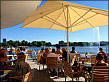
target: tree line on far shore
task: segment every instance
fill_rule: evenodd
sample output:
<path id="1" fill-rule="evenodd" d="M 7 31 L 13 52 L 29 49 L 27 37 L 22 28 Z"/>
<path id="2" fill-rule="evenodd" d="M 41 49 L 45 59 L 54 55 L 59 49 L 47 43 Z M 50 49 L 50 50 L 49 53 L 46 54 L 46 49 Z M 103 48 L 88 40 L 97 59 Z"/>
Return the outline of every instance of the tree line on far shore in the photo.
<path id="1" fill-rule="evenodd" d="M 4 47 L 11 46 L 17 47 L 18 46 L 33 46 L 31 47 L 35 46 L 33 47 L 38 46 L 54 46 L 57 44 L 52 44 L 51 42 L 41 41 L 35 41 L 29 42 L 24 40 L 22 41 L 17 41 L 9 40 L 9 41 L 2 43 L 0 43 L 0 45 Z M 69 46 L 100 46 L 98 45 L 100 44 L 97 42 L 69 42 Z M 67 42 L 61 41 L 60 40 L 58 44 L 62 46 L 66 46 L 67 44 Z M 105 46 L 106 44 L 102 45 L 100 45 L 101 46 Z M 109 43 L 108 44 L 109 46 Z"/>

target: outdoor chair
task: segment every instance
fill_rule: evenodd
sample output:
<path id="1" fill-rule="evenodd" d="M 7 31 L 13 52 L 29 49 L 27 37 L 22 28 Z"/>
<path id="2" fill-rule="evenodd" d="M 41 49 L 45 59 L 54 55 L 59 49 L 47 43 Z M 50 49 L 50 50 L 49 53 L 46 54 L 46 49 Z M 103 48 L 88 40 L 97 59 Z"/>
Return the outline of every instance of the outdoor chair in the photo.
<path id="1" fill-rule="evenodd" d="M 19 81 L 26 82 L 30 82 L 32 80 L 34 69 L 33 70 L 24 75 L 20 76 L 9 77 L 10 80 L 11 78 L 11 81 Z"/>
<path id="2" fill-rule="evenodd" d="M 43 58 L 41 55 L 39 63 L 39 69 L 40 71 L 40 66 L 42 63 L 43 67 L 43 71 L 44 69 L 44 65 L 46 65 L 46 58 Z"/>
<path id="3" fill-rule="evenodd" d="M 96 55 L 91 55 L 90 62 L 94 64 L 96 59 Z"/>
<path id="4" fill-rule="evenodd" d="M 27 50 L 27 54 L 31 56 L 32 59 L 32 51 L 34 50 Z"/>
<path id="5" fill-rule="evenodd" d="M 76 60 L 76 54 L 74 53 L 70 53 L 70 64 L 73 65 L 75 60 Z"/>
<path id="6" fill-rule="evenodd" d="M 73 78 L 76 78 L 77 81 L 77 78 L 81 77 L 79 76 L 85 77 L 85 71 L 83 70 L 77 72 L 73 72 L 72 69 L 72 68 L 68 62 L 64 61 L 64 65 L 65 77 L 65 82 L 66 82 L 66 75 L 70 77 L 70 79 L 71 77 L 73 82 Z"/>
<path id="7" fill-rule="evenodd" d="M 28 56 L 28 54 L 24 54 L 26 55 L 25 60 L 25 62 L 27 62 Z"/>
<path id="8" fill-rule="evenodd" d="M 91 80 L 91 82 L 109 82 L 109 66 L 93 66 L 92 69 L 92 75 L 88 75 L 89 80 Z"/>
<path id="9" fill-rule="evenodd" d="M 89 58 L 84 57 L 80 57 L 79 60 L 79 62 L 89 62 Z"/>
<path id="10" fill-rule="evenodd" d="M 79 65 L 79 58 L 81 57 L 80 54 L 76 54 L 76 59 Z"/>
<path id="11" fill-rule="evenodd" d="M 57 78 L 58 76 L 58 69 L 60 64 L 58 64 L 58 62 L 57 57 L 47 57 L 47 70 L 49 73 L 49 69 L 53 68 L 51 69 L 55 68 L 57 73 Z"/>
<path id="12" fill-rule="evenodd" d="M 17 58 L 17 62 L 21 61 L 25 61 L 26 55 L 18 55 Z"/>

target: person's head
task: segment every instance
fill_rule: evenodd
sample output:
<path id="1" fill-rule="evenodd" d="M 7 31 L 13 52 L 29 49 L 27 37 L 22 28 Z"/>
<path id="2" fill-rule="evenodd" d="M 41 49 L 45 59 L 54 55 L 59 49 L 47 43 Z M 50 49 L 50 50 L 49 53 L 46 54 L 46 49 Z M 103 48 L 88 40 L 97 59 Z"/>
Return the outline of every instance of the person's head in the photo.
<path id="1" fill-rule="evenodd" d="M 60 52 L 60 46 L 58 45 L 56 47 L 58 52 L 59 50 Z"/>
<path id="2" fill-rule="evenodd" d="M 43 49 L 45 49 L 45 46 L 43 46 Z"/>
<path id="3" fill-rule="evenodd" d="M 98 54 L 96 58 L 99 62 L 100 61 L 103 59 L 102 54 Z"/>
<path id="4" fill-rule="evenodd" d="M 66 51 L 66 48 L 64 47 L 63 46 L 62 51 Z"/>
<path id="5" fill-rule="evenodd" d="M 49 51 L 49 49 L 47 48 L 45 48 L 45 53 L 48 53 Z"/>
<path id="6" fill-rule="evenodd" d="M 75 47 L 72 47 L 72 51 L 76 50 L 75 49 Z"/>
<path id="7" fill-rule="evenodd" d="M 19 47 L 17 50 L 18 51 L 20 51 Z"/>
<path id="8" fill-rule="evenodd" d="M 7 47 L 10 48 L 10 46 Z"/>
<path id="9" fill-rule="evenodd" d="M 25 48 L 23 47 L 22 46 L 22 50 L 25 51 Z"/>
<path id="10" fill-rule="evenodd" d="M 55 53 L 55 49 L 53 47 L 52 52 L 53 53 Z"/>
<path id="11" fill-rule="evenodd" d="M 100 48 L 99 47 L 99 51 L 102 51 L 104 49 Z"/>
<path id="12" fill-rule="evenodd" d="M 20 47 L 20 51 L 24 50 L 22 49 L 24 48 Z"/>

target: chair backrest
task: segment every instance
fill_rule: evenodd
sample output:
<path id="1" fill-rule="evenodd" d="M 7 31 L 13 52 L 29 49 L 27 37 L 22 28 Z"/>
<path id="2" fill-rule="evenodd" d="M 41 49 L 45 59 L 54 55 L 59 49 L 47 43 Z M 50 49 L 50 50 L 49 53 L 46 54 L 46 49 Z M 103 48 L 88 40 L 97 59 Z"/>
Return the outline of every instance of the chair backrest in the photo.
<path id="1" fill-rule="evenodd" d="M 32 51 L 34 50 L 27 50 L 27 54 L 32 55 Z"/>
<path id="2" fill-rule="evenodd" d="M 96 57 L 96 55 L 91 55 L 91 63 L 95 63 Z"/>
<path id="3" fill-rule="evenodd" d="M 85 62 L 89 62 L 89 58 L 84 57 L 80 57 L 79 60 L 79 62 L 83 62 L 81 61 Z"/>
<path id="4" fill-rule="evenodd" d="M 21 61 L 25 61 L 26 55 L 18 55 L 17 58 L 17 62 Z"/>
<path id="5" fill-rule="evenodd" d="M 70 59 L 74 58 L 75 55 L 76 57 L 75 53 L 70 53 Z"/>
<path id="6" fill-rule="evenodd" d="M 47 68 L 51 68 L 59 66 L 58 65 L 57 57 L 47 57 Z"/>
<path id="7" fill-rule="evenodd" d="M 24 54 L 26 55 L 25 59 L 25 63 L 27 61 L 28 55 L 29 54 Z"/>
<path id="8" fill-rule="evenodd" d="M 80 54 L 76 54 L 76 60 L 79 61 L 80 56 L 81 58 Z"/>
<path id="9" fill-rule="evenodd" d="M 104 81 L 109 82 L 109 66 L 94 66 L 92 70 L 92 82 L 106 82 Z"/>
<path id="10" fill-rule="evenodd" d="M 25 75 L 23 78 L 23 82 L 30 82 L 32 77 L 32 75 L 34 71 L 33 69 L 31 72 L 29 72 L 26 74 Z"/>
<path id="11" fill-rule="evenodd" d="M 72 69 L 69 63 L 65 61 L 64 62 L 64 69 L 67 75 L 72 78 L 72 73 L 73 75 L 72 70 Z"/>

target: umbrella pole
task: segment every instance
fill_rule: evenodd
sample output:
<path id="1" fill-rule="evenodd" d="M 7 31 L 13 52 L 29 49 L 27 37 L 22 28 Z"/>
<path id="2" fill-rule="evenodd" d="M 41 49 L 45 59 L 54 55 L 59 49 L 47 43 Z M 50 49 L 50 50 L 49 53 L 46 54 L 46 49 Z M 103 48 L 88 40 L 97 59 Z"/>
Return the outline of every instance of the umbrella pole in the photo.
<path id="1" fill-rule="evenodd" d="M 67 62 L 69 62 L 69 31 L 68 24 L 69 26 L 68 22 L 69 24 L 68 15 L 69 17 L 68 10 L 68 6 L 66 6 L 67 8 Z"/>
<path id="2" fill-rule="evenodd" d="M 69 62 L 69 32 L 67 27 L 67 62 Z"/>

